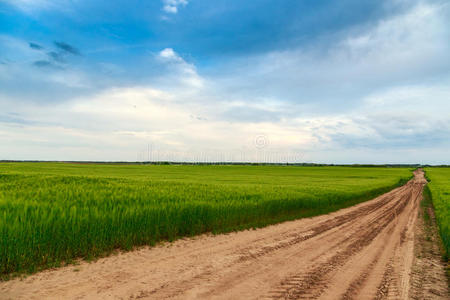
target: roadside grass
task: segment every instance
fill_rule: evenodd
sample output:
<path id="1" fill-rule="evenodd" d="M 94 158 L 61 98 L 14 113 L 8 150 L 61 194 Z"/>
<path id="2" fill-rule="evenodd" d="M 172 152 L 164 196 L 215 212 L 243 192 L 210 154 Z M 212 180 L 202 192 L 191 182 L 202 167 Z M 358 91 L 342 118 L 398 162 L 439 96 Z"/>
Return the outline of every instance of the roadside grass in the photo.
<path id="1" fill-rule="evenodd" d="M 316 167 L 274 166 L 238 166 L 126 165 L 94 165 L 55 163 L 1 163 L 0 168 L 0 275 L 4 280 L 18 274 L 29 273 L 73 263 L 80 259 L 92 260 L 109 254 L 117 250 L 129 250 L 137 247 L 208 232 L 219 233 L 258 227 L 293 219 L 327 213 L 373 198 L 403 184 L 412 177 L 410 169 L 404 168 Z"/>
<path id="2" fill-rule="evenodd" d="M 424 190 L 424 203 L 430 207 L 429 211 L 434 212 L 437 225 L 438 225 L 440 236 L 442 240 L 442 252 L 443 258 L 446 263 L 446 270 L 448 278 L 450 279 L 450 168 L 443 168 L 431 167 L 425 169 L 426 173 L 426 177 L 429 182 Z M 449 282 L 450 287 L 450 281 Z"/>
<path id="3" fill-rule="evenodd" d="M 433 299 L 437 297 L 448 299 L 444 296 L 450 296 L 450 283 L 442 254 L 444 249 L 442 241 L 436 221 L 431 195 L 429 188 L 425 186 L 422 194 L 423 198 L 420 204 L 420 208 L 418 214 L 419 218 L 416 223 L 415 228 L 415 232 L 414 253 L 416 258 L 413 263 L 411 270 L 409 298 L 414 299 Z"/>

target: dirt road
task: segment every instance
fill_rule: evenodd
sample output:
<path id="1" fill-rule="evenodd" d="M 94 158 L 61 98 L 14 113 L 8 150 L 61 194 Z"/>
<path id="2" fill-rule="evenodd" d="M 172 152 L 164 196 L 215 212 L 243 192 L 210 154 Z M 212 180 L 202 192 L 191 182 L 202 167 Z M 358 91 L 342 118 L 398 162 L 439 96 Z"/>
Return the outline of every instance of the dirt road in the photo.
<path id="1" fill-rule="evenodd" d="M 184 299 L 316 299 L 408 299 L 418 284 L 414 283 L 420 280 L 420 274 L 413 279 L 410 274 L 415 260 L 414 247 L 416 222 L 422 190 L 426 182 L 421 171 L 415 171 L 415 177 L 409 183 L 375 199 L 328 215 L 288 222 L 260 229 L 215 236 L 206 235 L 191 239 L 180 240 L 173 243 L 108 257 L 97 261 L 43 272 L 24 279 L 0 283 L 0 298 L 11 299 L 161 299 L 167 298 Z M 435 298 L 446 299 L 446 295 L 438 289 Z"/>

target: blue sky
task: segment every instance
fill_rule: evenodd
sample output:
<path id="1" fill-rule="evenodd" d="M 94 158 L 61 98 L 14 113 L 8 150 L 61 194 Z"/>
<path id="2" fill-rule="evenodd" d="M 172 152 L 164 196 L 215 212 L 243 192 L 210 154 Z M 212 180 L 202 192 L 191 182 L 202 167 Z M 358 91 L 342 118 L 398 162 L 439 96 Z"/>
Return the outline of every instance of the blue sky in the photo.
<path id="1" fill-rule="evenodd" d="M 450 137 L 450 7 L 449 1 L 427 0 L 356 1 L 264 0 L 247 1 L 221 0 L 210 1 L 200 0 L 97 1 L 77 0 L 0 0 L 0 159 L 87 160 L 135 160 L 139 159 L 285 161 L 340 163 L 449 163 Z"/>

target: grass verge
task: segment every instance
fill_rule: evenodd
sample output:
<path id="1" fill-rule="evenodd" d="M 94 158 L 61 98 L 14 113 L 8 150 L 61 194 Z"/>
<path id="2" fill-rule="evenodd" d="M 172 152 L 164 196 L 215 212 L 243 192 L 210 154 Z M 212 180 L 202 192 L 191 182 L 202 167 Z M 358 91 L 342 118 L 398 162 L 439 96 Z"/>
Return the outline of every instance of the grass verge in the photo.
<path id="1" fill-rule="evenodd" d="M 448 242 L 446 246 L 445 241 L 449 242 L 448 241 L 448 236 L 445 235 L 449 232 L 442 230 L 443 225 L 439 226 L 439 225 L 448 221 L 449 220 L 441 220 L 441 222 L 437 219 L 436 212 L 434 205 L 435 201 L 437 201 L 433 199 L 432 189 L 431 191 L 429 184 L 424 187 L 423 195 L 423 199 L 421 203 L 421 206 L 423 210 L 423 217 L 425 225 L 425 230 L 428 241 L 432 239 L 434 229 L 436 231 L 437 231 L 440 238 L 436 239 L 435 243 L 437 243 L 440 250 L 445 267 L 448 282 L 448 286 L 450 290 L 450 268 L 449 251 L 449 247 Z M 426 176 L 427 180 L 430 182 L 429 176 Z"/>

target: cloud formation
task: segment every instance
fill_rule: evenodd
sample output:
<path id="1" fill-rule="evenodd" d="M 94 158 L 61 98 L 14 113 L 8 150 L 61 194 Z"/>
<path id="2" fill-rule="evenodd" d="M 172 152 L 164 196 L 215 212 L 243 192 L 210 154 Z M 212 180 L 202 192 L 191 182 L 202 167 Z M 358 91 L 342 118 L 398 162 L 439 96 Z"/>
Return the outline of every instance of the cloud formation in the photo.
<path id="1" fill-rule="evenodd" d="M 45 49 L 40 45 L 36 43 L 30 42 L 29 43 L 30 48 L 36 50 L 40 50 Z"/>
<path id="2" fill-rule="evenodd" d="M 263 157 L 285 162 L 286 155 L 307 162 L 350 163 L 449 163 L 447 154 L 450 148 L 450 121 L 448 117 L 450 92 L 450 6 L 444 2 L 434 1 L 395 1 L 409 4 L 379 15 L 368 23 L 353 23 L 338 30 L 328 27 L 304 44 L 300 33 L 276 48 L 249 50 L 254 44 L 254 35 L 228 19 L 222 21 L 231 26 L 217 28 L 213 35 L 209 34 L 208 20 L 220 18 L 228 13 L 228 5 L 210 4 L 205 10 L 193 12 L 196 22 L 180 14 L 171 22 L 153 25 L 151 32 L 136 33 L 141 29 L 133 22 L 124 32 L 121 18 L 116 28 L 108 28 L 108 39 L 101 40 L 101 48 L 96 48 L 94 37 L 80 43 L 79 35 L 70 38 L 63 35 L 39 39 L 0 34 L 0 53 L 4 64 L 0 64 L 0 159 L 132 160 L 149 158 L 141 152 L 150 144 L 157 149 L 161 159 L 192 159 L 196 155 L 217 159 L 258 161 Z M 278 19 L 270 30 L 263 26 L 260 13 L 253 21 L 256 31 L 263 31 L 267 38 L 278 38 Z M 217 36 L 226 39 L 231 47 L 241 47 L 240 52 L 217 49 Z M 172 6 L 167 13 L 175 13 L 188 1 L 165 1 L 164 5 Z M 201 23 L 203 30 L 179 31 L 197 22 Z M 199 45 L 178 43 L 186 36 L 187 40 L 204 41 Z M 264 148 L 256 147 L 254 141 L 264 136 Z M 301 13 L 296 11 L 293 15 L 283 14 L 283 18 L 289 19 Z M 161 14 L 159 1 L 155 9 L 157 14 Z M 78 41 L 76 47 L 65 41 Z M 191 4 L 188 9 L 203 7 Z M 237 4 L 233 11 L 240 11 Z"/>
<path id="3" fill-rule="evenodd" d="M 189 3 L 188 2 L 187 0 L 163 0 L 163 9 L 166 13 L 175 14 L 178 12 L 178 8 L 181 6 L 185 6 Z"/>
<path id="4" fill-rule="evenodd" d="M 323 111 L 347 109 L 352 106 L 368 93 L 395 85 L 401 85 L 413 82 L 421 82 L 425 79 L 448 74 L 450 62 L 447 58 L 450 51 L 449 6 L 440 4 L 424 4 L 420 3 L 401 14 L 387 19 L 382 19 L 373 27 L 360 31 L 346 33 L 332 45 L 321 49 L 320 45 L 273 51 L 259 55 L 238 59 L 234 65 L 228 64 L 229 77 L 223 76 L 222 89 L 232 89 L 237 93 L 255 97 L 255 92 L 259 96 L 276 95 L 279 99 L 295 103 L 307 103 Z M 240 81 L 229 80 L 235 73 L 240 73 Z M 328 105 L 331 103 L 340 103 L 337 105 Z M 234 86 L 227 86 L 228 82 Z"/>
<path id="5" fill-rule="evenodd" d="M 70 45 L 64 42 L 60 42 L 56 41 L 54 43 L 57 48 L 65 53 L 71 54 L 74 55 L 81 55 L 80 51 L 73 46 Z"/>
<path id="6" fill-rule="evenodd" d="M 66 43 L 62 42 L 53 42 L 57 49 L 50 51 L 46 52 L 47 59 L 44 60 L 42 59 L 37 60 L 32 64 L 37 67 L 62 69 L 66 67 L 67 63 L 67 57 L 72 55 L 77 56 L 81 56 L 80 51 L 74 47 Z M 44 47 L 39 45 L 35 43 L 29 43 L 31 49 L 36 50 L 44 50 Z"/>
<path id="7" fill-rule="evenodd" d="M 194 64 L 186 62 L 182 57 L 171 48 L 165 48 L 158 53 L 157 58 L 160 62 L 164 64 L 168 69 L 170 71 L 166 78 L 171 82 L 181 84 L 187 86 L 191 88 L 199 88 L 204 87 L 205 81 L 198 73 L 196 68 Z"/>

